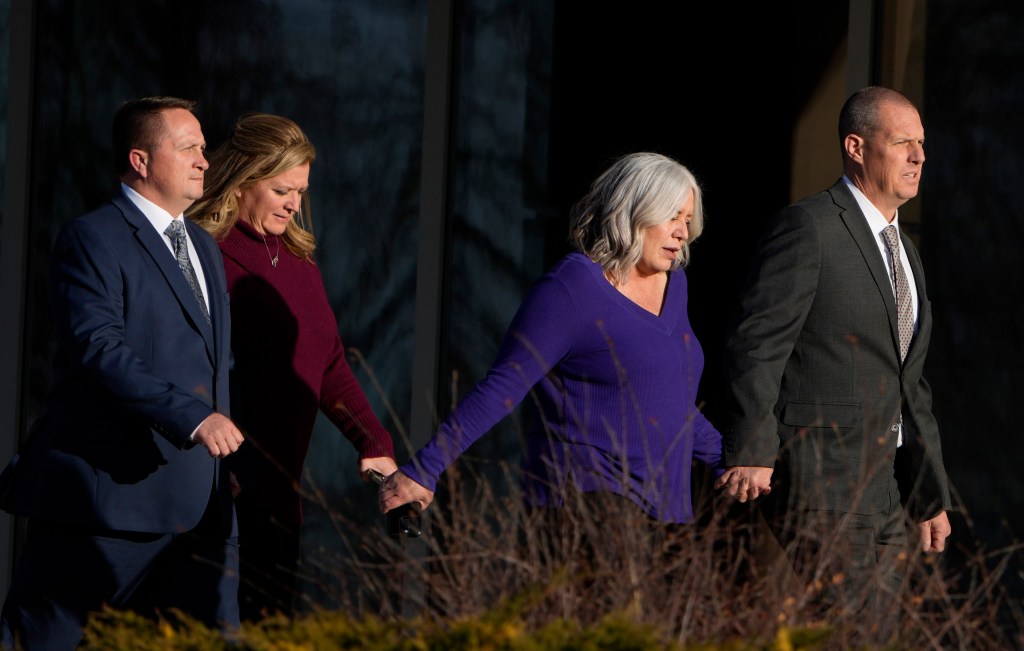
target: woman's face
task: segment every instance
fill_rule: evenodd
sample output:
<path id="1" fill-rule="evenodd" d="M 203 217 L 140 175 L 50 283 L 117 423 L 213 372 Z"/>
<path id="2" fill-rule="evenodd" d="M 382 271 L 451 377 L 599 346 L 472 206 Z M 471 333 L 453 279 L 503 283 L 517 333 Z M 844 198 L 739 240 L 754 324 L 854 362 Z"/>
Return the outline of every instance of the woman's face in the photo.
<path id="1" fill-rule="evenodd" d="M 645 230 L 642 256 L 636 266 L 637 273 L 642 276 L 669 271 L 675 263 L 680 250 L 688 237 L 688 225 L 693 216 L 694 197 L 691 189 L 686 196 L 676 213 L 666 221 L 650 227 Z"/>
<path id="2" fill-rule="evenodd" d="M 252 186 L 238 190 L 239 216 L 263 235 L 279 235 L 283 234 L 289 222 L 301 209 L 302 196 L 307 192 L 310 166 L 308 162 L 271 177 L 259 181 Z"/>

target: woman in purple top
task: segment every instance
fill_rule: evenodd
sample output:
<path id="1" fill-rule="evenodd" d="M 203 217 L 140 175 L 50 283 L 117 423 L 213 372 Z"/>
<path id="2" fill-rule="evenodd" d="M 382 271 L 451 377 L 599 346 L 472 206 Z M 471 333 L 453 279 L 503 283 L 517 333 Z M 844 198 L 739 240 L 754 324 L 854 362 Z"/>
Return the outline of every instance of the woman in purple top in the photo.
<path id="1" fill-rule="evenodd" d="M 675 161 L 655 153 L 635 153 L 621 158 L 598 178 L 574 211 L 570 238 L 578 251 L 567 255 L 536 283 L 516 314 L 488 375 L 461 401 L 432 439 L 381 486 L 380 501 L 383 512 L 410 502 L 424 509 L 431 501 L 439 476 L 457 457 L 532 392 L 540 417 L 529 437 L 523 467 L 524 498 L 533 506 L 561 506 L 567 494 L 611 493 L 628 499 L 655 521 L 684 524 L 695 519 L 689 490 L 692 460 L 696 458 L 718 470 L 721 457 L 721 436 L 694 405 L 705 358 L 687 317 L 687 280 L 682 268 L 689 260 L 689 246 L 702 231 L 701 191 L 692 173 Z"/>

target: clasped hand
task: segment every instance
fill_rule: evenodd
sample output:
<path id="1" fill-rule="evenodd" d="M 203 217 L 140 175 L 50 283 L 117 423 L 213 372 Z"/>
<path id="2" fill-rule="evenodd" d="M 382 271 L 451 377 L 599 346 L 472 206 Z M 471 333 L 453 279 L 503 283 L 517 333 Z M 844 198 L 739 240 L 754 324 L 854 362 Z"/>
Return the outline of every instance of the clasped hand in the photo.
<path id="1" fill-rule="evenodd" d="M 774 468 L 754 466 L 735 466 L 727 469 L 715 482 L 715 488 L 722 490 L 725 495 L 735 498 L 742 503 L 771 493 L 770 479 Z"/>
<path id="2" fill-rule="evenodd" d="M 399 469 L 385 478 L 379 489 L 379 508 L 382 513 L 386 513 L 392 509 L 411 503 L 415 504 L 421 512 L 426 509 L 433 500 L 434 493 L 413 480 Z"/>

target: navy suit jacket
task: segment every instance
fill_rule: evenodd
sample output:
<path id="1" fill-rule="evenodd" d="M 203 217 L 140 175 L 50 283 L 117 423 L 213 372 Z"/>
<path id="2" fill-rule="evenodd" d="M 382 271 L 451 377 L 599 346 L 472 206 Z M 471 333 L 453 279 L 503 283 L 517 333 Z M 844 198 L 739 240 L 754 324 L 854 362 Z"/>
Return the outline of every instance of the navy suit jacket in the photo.
<path id="1" fill-rule="evenodd" d="M 108 204 L 67 224 L 60 232 L 53 251 L 50 284 L 53 315 L 57 336 L 54 382 L 44 412 L 34 424 L 29 439 L 8 466 L 0 483 L 4 510 L 20 515 L 93 528 L 158 533 L 178 532 L 193 529 L 205 512 L 215 485 L 224 504 L 225 524 L 230 525 L 230 496 L 218 462 L 204 447 L 189 443 L 191 432 L 214 411 L 228 415 L 228 374 L 230 362 L 228 298 L 221 254 L 212 237 L 190 222 L 185 223 L 205 273 L 212 325 L 207 323 L 169 247 L 138 208 L 122 192 Z"/>
<path id="2" fill-rule="evenodd" d="M 918 328 L 905 361 L 900 362 L 895 299 L 887 268 L 858 203 L 841 179 L 830 188 L 787 207 L 772 217 L 761 240 L 727 345 L 726 372 L 729 418 L 723 437 L 726 465 L 775 466 L 772 499 L 784 500 L 780 495 L 792 488 L 802 506 L 842 512 L 875 513 L 883 511 L 895 498 L 904 500 L 913 516 L 922 521 L 951 506 L 937 423 L 932 415 L 931 392 L 923 373 L 933 322 L 923 266 L 913 243 L 904 235 L 900 236 L 915 278 L 920 303 Z M 903 446 L 897 451 L 897 437 L 902 413 Z"/>

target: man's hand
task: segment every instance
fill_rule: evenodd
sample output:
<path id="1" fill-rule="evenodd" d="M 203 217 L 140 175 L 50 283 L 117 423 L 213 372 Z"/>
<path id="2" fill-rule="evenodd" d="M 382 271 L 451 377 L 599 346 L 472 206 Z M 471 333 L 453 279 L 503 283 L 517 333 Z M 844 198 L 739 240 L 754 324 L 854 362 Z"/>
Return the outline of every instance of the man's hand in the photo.
<path id="1" fill-rule="evenodd" d="M 375 470 L 385 477 L 392 475 L 397 470 L 397 466 L 393 458 L 389 457 L 377 457 L 373 458 L 367 458 L 359 460 L 359 472 L 360 478 L 364 481 L 370 481 L 369 470 Z"/>
<path id="2" fill-rule="evenodd" d="M 194 436 L 194 441 L 206 447 L 212 457 L 223 458 L 236 451 L 244 440 L 243 435 L 229 418 L 218 413 L 213 413 L 202 422 L 197 429 Z"/>
<path id="3" fill-rule="evenodd" d="M 944 551 L 946 538 L 951 534 L 951 527 L 946 512 L 944 511 L 937 516 L 918 525 L 922 550 L 927 553 L 939 553 Z"/>
<path id="4" fill-rule="evenodd" d="M 403 471 L 398 470 L 386 478 L 379 488 L 379 505 L 382 513 L 386 513 L 390 510 L 414 502 L 422 512 L 432 501 L 434 493 L 411 479 Z"/>
<path id="5" fill-rule="evenodd" d="M 715 482 L 715 489 L 722 489 L 725 494 L 742 502 L 753 500 L 762 495 L 768 495 L 771 491 L 770 481 L 774 468 L 755 466 L 735 466 L 727 469 Z"/>

